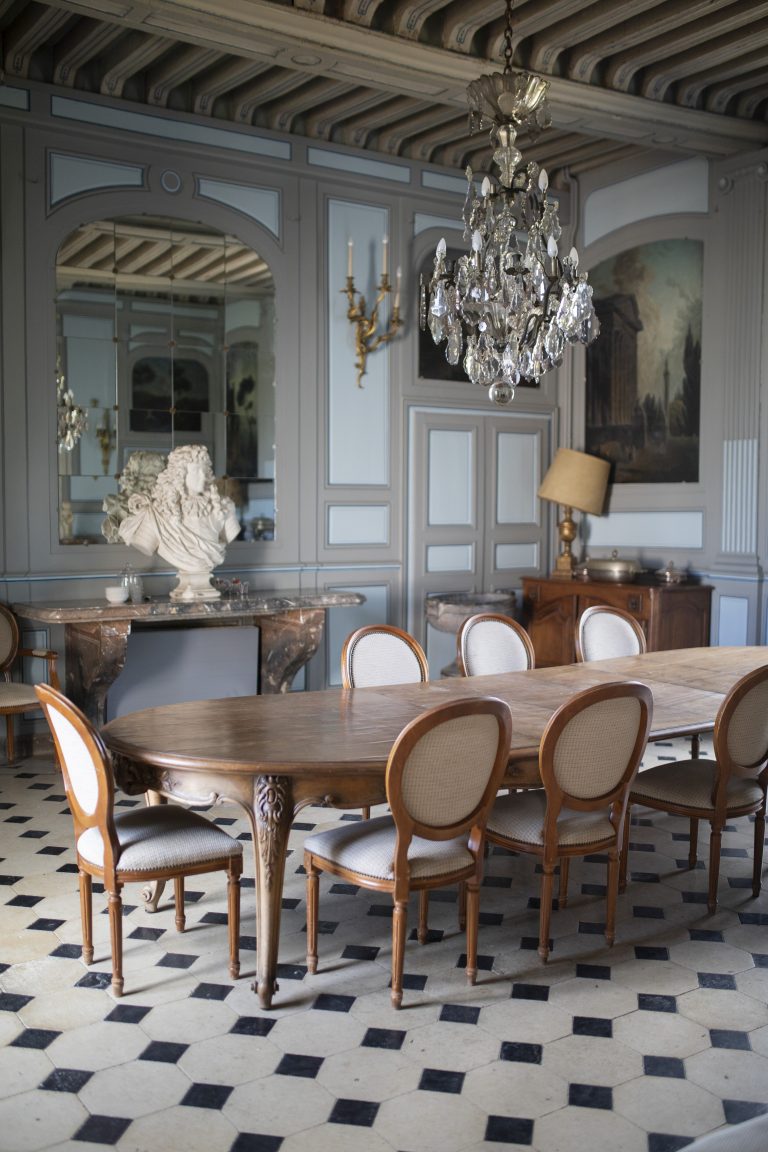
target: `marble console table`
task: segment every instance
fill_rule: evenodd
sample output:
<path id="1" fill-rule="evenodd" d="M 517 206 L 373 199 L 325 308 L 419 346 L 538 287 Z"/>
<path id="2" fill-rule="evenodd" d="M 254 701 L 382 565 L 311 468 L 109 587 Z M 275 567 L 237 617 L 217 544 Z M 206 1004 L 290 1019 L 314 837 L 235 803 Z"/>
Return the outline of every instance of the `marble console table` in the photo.
<path id="1" fill-rule="evenodd" d="M 128 638 L 135 621 L 141 628 L 187 622 L 194 626 L 252 624 L 260 629 L 260 691 L 266 694 L 287 692 L 297 672 L 311 659 L 320 645 L 327 608 L 361 605 L 366 597 L 353 592 L 256 592 L 244 598 L 183 603 L 155 596 L 139 604 L 112 605 L 97 599 L 34 603 L 16 603 L 11 606 L 18 618 L 48 625 L 63 625 L 65 634 L 66 693 L 96 724 L 103 725 L 107 691 L 124 667 Z"/>

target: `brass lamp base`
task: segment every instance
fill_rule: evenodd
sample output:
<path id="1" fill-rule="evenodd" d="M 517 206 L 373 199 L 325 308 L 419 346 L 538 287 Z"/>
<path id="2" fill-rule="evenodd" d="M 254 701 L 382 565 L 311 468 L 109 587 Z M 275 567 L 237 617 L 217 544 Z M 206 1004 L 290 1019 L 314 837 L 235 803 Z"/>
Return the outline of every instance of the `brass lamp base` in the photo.
<path id="1" fill-rule="evenodd" d="M 564 515 L 558 526 L 561 545 L 561 550 L 556 559 L 554 571 L 552 573 L 552 578 L 561 579 L 572 579 L 574 572 L 574 561 L 571 548 L 577 533 L 577 528 L 572 516 L 572 507 L 563 506 Z"/>

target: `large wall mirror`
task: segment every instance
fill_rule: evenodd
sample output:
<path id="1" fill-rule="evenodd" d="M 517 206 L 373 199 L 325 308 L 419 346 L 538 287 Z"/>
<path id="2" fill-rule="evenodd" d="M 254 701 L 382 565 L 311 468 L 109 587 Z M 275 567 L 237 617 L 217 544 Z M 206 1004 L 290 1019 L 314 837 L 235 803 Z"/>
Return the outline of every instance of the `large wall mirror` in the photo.
<path id="1" fill-rule="evenodd" d="M 257 253 L 234 238 L 203 226 L 166 218 L 139 216 L 89 222 L 68 236 L 59 249 L 56 268 L 57 363 L 56 372 L 60 542 L 69 544 L 106 542 L 101 530 L 104 498 L 117 492 L 121 473 L 133 451 L 166 453 L 183 443 L 202 443 L 208 448 L 221 489 L 235 501 L 243 540 L 275 538 L 275 447 L 274 282 L 269 266 Z"/>

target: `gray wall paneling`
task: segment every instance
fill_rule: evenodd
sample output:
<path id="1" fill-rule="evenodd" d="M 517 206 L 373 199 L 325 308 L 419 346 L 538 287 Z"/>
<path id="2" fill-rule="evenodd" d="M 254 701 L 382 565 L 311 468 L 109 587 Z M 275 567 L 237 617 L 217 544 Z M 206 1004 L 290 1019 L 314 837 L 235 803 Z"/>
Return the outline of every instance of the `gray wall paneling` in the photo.
<path id="1" fill-rule="evenodd" d="M 77 597 L 85 584 L 100 589 L 131 555 L 121 546 L 61 546 L 55 517 L 53 271 L 57 244 L 80 221 L 140 210 L 207 221 L 257 248 L 270 263 L 277 286 L 278 446 L 277 476 L 278 540 L 273 544 L 233 544 L 225 567 L 261 586 L 369 588 L 371 599 L 359 619 L 421 620 L 424 590 L 408 581 L 408 473 L 406 453 L 409 411 L 415 405 L 462 410 L 485 408 L 485 393 L 467 384 L 418 377 L 417 275 L 441 235 L 459 245 L 462 192 L 425 187 L 422 167 L 410 164 L 410 183 L 365 175 L 365 159 L 350 149 L 311 149 L 294 138 L 290 160 L 49 118 L 49 93 L 32 85 L 31 111 L 0 110 L 0 183 L 2 372 L 0 542 L 0 592 L 7 600 Z M 563 223 L 580 248 L 584 268 L 630 245 L 668 236 L 699 236 L 705 243 L 704 326 L 701 475 L 698 486 L 624 486 L 613 498 L 618 512 L 703 514 L 703 541 L 697 549 L 637 548 L 648 565 L 674 559 L 716 586 L 714 638 L 742 629 L 746 641 L 766 640 L 764 572 L 768 549 L 768 512 L 763 494 L 768 434 L 763 394 L 768 370 L 765 332 L 766 186 L 766 152 L 712 166 L 709 214 L 648 219 L 626 225 L 585 248 L 579 238 L 583 208 L 590 190 L 613 185 L 643 169 L 638 164 L 587 175 L 564 196 Z M 389 384 L 387 475 L 375 485 L 330 479 L 340 470 L 330 456 L 328 417 L 330 341 L 348 341 L 340 351 L 352 361 L 351 328 L 331 321 L 332 309 L 329 267 L 338 254 L 339 235 L 327 236 L 328 206 L 333 199 L 380 208 L 388 213 L 391 271 L 403 267 L 403 328 L 397 340 L 373 355 Z M 542 419 L 549 427 L 547 452 L 560 443 L 580 448 L 583 429 L 584 357 L 579 348 L 535 390 L 519 390 L 512 412 Z M 146 173 L 143 187 L 92 190 L 48 207 L 49 150 L 141 167 Z M 281 231 L 278 239 L 243 213 L 200 196 L 195 181 L 199 178 L 281 190 Z M 307 672 L 308 687 L 336 681 L 338 652 L 353 619 L 340 610 L 329 623 L 328 641 Z M 753 505 L 725 471 L 722 442 L 754 439 L 760 440 L 747 465 Z M 547 506 L 540 569 L 547 572 L 555 542 L 554 516 Z M 171 166 L 183 179 L 177 196 L 163 192 L 159 176 Z M 167 588 L 167 577 L 160 573 L 147 580 L 150 592 Z M 333 151 L 356 171 L 334 170 Z M 120 110 L 119 103 L 94 99 L 90 103 Z M 456 583 L 454 574 L 444 574 L 443 590 Z M 646 169 L 670 161 L 649 156 Z M 281 138 L 264 132 L 267 145 Z M 482 543 L 487 568 L 488 535 Z M 156 114 L 173 124 L 173 114 Z"/>

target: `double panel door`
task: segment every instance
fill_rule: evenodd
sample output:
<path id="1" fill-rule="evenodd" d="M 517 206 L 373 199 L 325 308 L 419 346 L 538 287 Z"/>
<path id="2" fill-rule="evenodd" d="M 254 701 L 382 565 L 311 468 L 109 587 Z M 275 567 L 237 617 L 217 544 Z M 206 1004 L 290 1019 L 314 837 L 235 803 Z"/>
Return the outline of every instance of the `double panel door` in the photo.
<path id="1" fill-rule="evenodd" d="M 425 597 L 433 593 L 486 592 L 519 587 L 521 576 L 536 573 L 546 553 L 547 527 L 536 489 L 549 463 L 550 420 L 546 415 L 414 408 L 410 414 L 409 438 L 408 581 L 408 629 L 425 644 L 431 668 L 437 670 L 454 659 L 455 639 L 425 622 Z"/>

